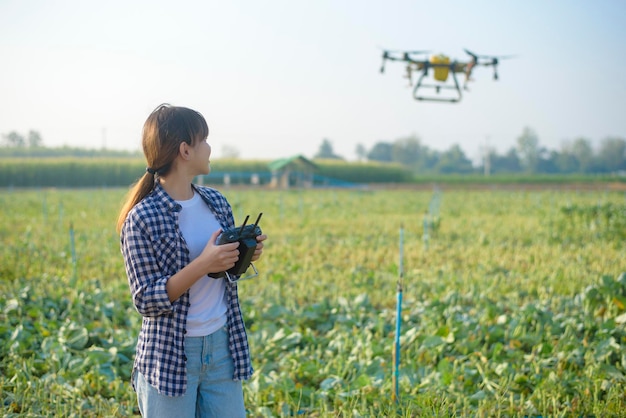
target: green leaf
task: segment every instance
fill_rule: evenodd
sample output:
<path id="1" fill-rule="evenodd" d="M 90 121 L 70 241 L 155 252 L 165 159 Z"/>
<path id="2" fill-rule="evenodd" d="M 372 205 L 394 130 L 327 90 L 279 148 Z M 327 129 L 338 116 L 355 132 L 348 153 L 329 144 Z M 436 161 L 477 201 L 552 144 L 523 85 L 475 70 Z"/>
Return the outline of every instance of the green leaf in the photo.
<path id="1" fill-rule="evenodd" d="M 333 376 L 325 379 L 320 383 L 320 389 L 327 391 L 341 385 L 342 380 L 337 377 Z"/>
<path id="2" fill-rule="evenodd" d="M 88 332 L 86 328 L 78 324 L 72 322 L 66 325 L 61 328 L 59 334 L 59 341 L 66 346 L 70 348 L 75 350 L 79 350 L 84 349 L 87 345 L 89 338 Z"/>
<path id="3" fill-rule="evenodd" d="M 434 335 L 436 336 L 432 336 L 426 337 L 422 343 L 422 347 L 428 349 L 438 347 L 445 344 L 445 343 L 444 339 L 439 336 Z"/>

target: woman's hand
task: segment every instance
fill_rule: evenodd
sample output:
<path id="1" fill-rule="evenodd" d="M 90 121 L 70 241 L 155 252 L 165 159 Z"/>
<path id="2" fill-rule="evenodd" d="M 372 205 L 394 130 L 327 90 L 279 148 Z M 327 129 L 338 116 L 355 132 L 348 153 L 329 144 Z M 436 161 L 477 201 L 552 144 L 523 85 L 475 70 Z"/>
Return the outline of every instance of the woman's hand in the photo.
<path id="1" fill-rule="evenodd" d="M 177 299 L 202 277 L 207 274 L 223 272 L 233 267 L 239 258 L 239 242 L 235 242 L 221 245 L 216 245 L 216 240 L 222 229 L 218 229 L 212 236 L 200 255 L 193 260 L 179 272 L 170 277 L 166 284 L 166 288 L 170 301 L 173 302 Z"/>
<path id="2" fill-rule="evenodd" d="M 227 270 L 233 267 L 239 258 L 239 242 L 234 242 L 220 245 L 216 245 L 216 239 L 223 230 L 219 229 L 213 233 L 209 241 L 198 258 L 202 259 L 206 266 L 206 273 L 219 273 Z"/>
<path id="3" fill-rule="evenodd" d="M 256 261 L 260 258 L 263 251 L 264 243 L 263 243 L 267 238 L 267 234 L 263 234 L 256 237 L 257 243 L 255 251 L 251 261 Z"/>

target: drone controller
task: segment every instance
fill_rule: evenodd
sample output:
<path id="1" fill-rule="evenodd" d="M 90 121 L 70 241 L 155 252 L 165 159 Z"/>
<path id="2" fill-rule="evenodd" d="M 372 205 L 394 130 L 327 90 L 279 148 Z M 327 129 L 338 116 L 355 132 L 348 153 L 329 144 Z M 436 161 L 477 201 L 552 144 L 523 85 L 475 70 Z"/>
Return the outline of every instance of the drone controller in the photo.
<path id="1" fill-rule="evenodd" d="M 242 225 L 224 230 L 216 239 L 216 244 L 220 245 L 235 242 L 239 242 L 239 258 L 233 267 L 224 272 L 219 273 L 214 277 L 226 277 L 229 281 L 234 283 L 239 280 L 246 279 L 257 276 L 258 272 L 251 261 L 255 251 L 257 243 L 256 237 L 262 234 L 261 228 L 258 225 L 263 213 L 260 213 L 253 225 L 246 225 L 250 215 L 247 215 Z M 248 269 L 251 265 L 255 274 L 245 277 L 241 277 Z"/>

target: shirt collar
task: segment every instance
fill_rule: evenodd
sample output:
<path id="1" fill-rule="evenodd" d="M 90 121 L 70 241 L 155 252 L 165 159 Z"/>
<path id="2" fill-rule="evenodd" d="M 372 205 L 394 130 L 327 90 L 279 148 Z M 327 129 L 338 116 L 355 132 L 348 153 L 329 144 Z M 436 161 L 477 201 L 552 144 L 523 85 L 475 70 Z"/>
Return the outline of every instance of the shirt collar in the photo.
<path id="1" fill-rule="evenodd" d="M 157 201 L 164 205 L 167 210 L 171 212 L 178 212 L 182 210 L 181 204 L 179 204 L 167 193 L 158 180 L 157 179 L 153 192 L 154 195 L 157 199 Z"/>

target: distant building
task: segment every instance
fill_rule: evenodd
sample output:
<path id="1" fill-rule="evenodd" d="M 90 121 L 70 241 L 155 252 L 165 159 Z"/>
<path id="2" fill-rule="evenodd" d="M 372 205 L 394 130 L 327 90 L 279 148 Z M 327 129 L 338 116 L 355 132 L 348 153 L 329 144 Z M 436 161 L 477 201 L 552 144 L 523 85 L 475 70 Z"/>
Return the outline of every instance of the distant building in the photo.
<path id="1" fill-rule="evenodd" d="M 307 188 L 313 186 L 313 180 L 314 172 L 319 168 L 314 163 L 301 155 L 298 155 L 273 161 L 268 166 L 271 172 L 271 178 L 270 187 L 286 189 L 290 187 L 302 187 Z"/>

